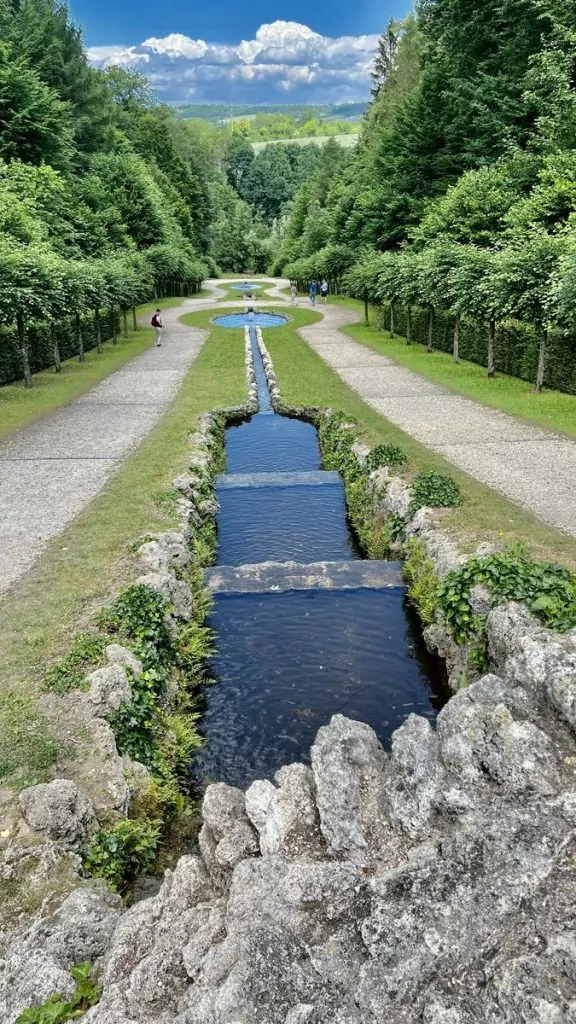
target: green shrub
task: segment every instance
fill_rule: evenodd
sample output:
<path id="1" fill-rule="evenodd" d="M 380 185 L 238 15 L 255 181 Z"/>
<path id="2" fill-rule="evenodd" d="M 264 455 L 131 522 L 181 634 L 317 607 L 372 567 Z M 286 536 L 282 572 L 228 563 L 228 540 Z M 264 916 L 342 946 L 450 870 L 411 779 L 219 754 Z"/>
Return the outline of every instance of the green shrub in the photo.
<path id="1" fill-rule="evenodd" d="M 80 1017 L 91 1007 L 97 1004 L 101 995 L 101 987 L 97 985 L 96 980 L 93 976 L 90 964 L 86 962 L 71 968 L 71 974 L 76 983 L 76 989 L 71 1001 L 64 1001 L 59 994 L 54 994 L 43 1004 L 24 1010 L 16 1020 L 16 1024 L 61 1024 Z"/>
<path id="2" fill-rule="evenodd" d="M 159 755 L 162 761 L 178 776 L 185 777 L 189 769 L 193 751 L 202 746 L 203 741 L 197 730 L 196 726 L 201 717 L 199 713 L 187 712 L 183 714 L 177 713 L 166 716 L 165 725 L 159 750 Z"/>
<path id="3" fill-rule="evenodd" d="M 407 464 L 408 460 L 407 456 L 403 450 L 397 446 L 392 444 L 381 444 L 372 449 L 366 459 L 365 466 L 368 471 L 371 472 L 384 466 L 394 469 L 399 468 Z"/>
<path id="4" fill-rule="evenodd" d="M 435 621 L 438 602 L 439 580 L 432 562 L 427 556 L 425 548 L 421 541 L 411 537 L 406 545 L 406 559 L 404 563 L 403 572 L 408 594 L 418 610 L 422 622 L 426 625 L 430 625 Z"/>
<path id="5" fill-rule="evenodd" d="M 182 668 L 190 682 L 200 683 L 205 670 L 206 662 L 214 652 L 214 631 L 195 620 L 190 620 L 179 633 L 176 643 L 178 665 Z"/>
<path id="6" fill-rule="evenodd" d="M 458 484 L 448 475 L 433 470 L 420 472 L 415 478 L 412 484 L 412 499 L 409 511 L 412 516 L 419 509 L 423 507 L 440 508 L 459 506 L 462 500 L 461 494 Z"/>
<path id="7" fill-rule="evenodd" d="M 83 864 L 86 874 L 91 877 L 104 878 L 114 891 L 123 891 L 141 874 L 149 873 L 154 869 L 158 849 L 161 821 L 144 821 L 127 819 L 117 822 L 111 829 L 101 829 L 97 831 L 83 857 Z"/>
<path id="8" fill-rule="evenodd" d="M 135 584 L 123 590 L 112 605 L 101 612 L 97 624 L 107 632 L 119 634 L 121 638 L 125 639 L 147 669 L 167 668 L 173 657 L 172 640 L 165 621 L 168 604 L 165 599 L 152 588 L 139 584 Z"/>
<path id="9" fill-rule="evenodd" d="M 459 642 L 465 642 L 477 629 L 477 619 L 470 605 L 470 594 L 475 584 L 483 583 L 490 592 L 494 606 L 508 601 L 521 601 L 550 628 L 563 631 L 576 627 L 576 576 L 566 568 L 549 563 L 542 563 L 531 560 L 520 545 L 514 545 L 504 552 L 497 553 L 481 558 L 473 558 L 445 576 L 438 590 L 439 605 L 455 639 Z"/>
<path id="10" fill-rule="evenodd" d="M 72 648 L 68 654 L 46 672 L 43 689 L 47 691 L 63 694 L 69 692 L 73 689 L 84 687 L 86 673 L 95 668 L 101 661 L 108 639 L 100 634 L 86 633 L 80 633 L 75 638 Z"/>
<path id="11" fill-rule="evenodd" d="M 158 679 L 154 673 L 143 671 L 140 677 L 132 677 L 132 699 L 127 703 L 122 704 L 119 709 L 109 716 L 109 721 L 114 733 L 118 750 L 121 755 L 127 755 L 145 765 L 149 770 L 154 771 L 157 764 L 157 744 L 160 727 L 157 707 L 158 689 Z"/>

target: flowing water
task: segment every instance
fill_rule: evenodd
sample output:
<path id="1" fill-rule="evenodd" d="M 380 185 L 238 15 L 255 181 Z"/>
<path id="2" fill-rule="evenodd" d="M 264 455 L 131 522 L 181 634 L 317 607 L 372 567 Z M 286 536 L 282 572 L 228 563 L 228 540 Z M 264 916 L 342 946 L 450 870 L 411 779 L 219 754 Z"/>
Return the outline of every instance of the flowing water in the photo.
<path id="1" fill-rule="evenodd" d="M 216 324 L 239 327 L 249 323 L 259 397 L 259 412 L 250 421 L 226 430 L 226 473 L 218 478 L 218 565 L 212 572 L 214 604 L 209 623 L 216 632 L 217 651 L 211 665 L 214 683 L 206 688 L 206 710 L 202 726 L 206 743 L 194 760 L 193 773 L 197 782 L 221 780 L 244 788 L 256 778 L 270 777 L 286 762 L 307 760 L 317 729 L 338 712 L 371 724 L 384 745 L 411 711 L 433 719 L 448 698 L 443 665 L 425 649 L 416 619 L 407 606 L 398 565 L 391 563 L 360 563 L 361 554 L 347 523 L 343 483 L 337 473 L 320 471 L 321 457 L 315 428 L 309 424 L 274 414 L 256 339 L 255 326 L 271 327 L 269 314 L 219 316 Z"/>

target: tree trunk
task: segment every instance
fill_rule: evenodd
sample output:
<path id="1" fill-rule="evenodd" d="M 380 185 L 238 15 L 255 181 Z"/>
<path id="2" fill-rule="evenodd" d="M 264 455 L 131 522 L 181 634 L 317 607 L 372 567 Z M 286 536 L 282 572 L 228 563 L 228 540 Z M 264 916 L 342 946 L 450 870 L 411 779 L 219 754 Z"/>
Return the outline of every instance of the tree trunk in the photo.
<path id="1" fill-rule="evenodd" d="M 112 307 L 111 312 L 112 337 L 112 342 L 114 345 L 117 343 L 116 330 L 116 312 L 114 307 Z"/>
<path id="2" fill-rule="evenodd" d="M 395 311 L 394 302 L 391 302 L 390 305 L 390 331 L 389 329 L 390 338 L 395 338 Z"/>
<path id="3" fill-rule="evenodd" d="M 136 331 L 138 326 L 137 324 L 136 307 L 133 306 L 132 309 L 133 326 L 133 330 Z"/>
<path id="4" fill-rule="evenodd" d="M 406 339 L 408 345 L 411 345 L 412 341 L 412 311 L 411 306 L 408 306 L 407 311 Z"/>
<path id="5" fill-rule="evenodd" d="M 487 375 L 491 378 L 495 376 L 494 357 L 494 347 L 496 330 L 496 326 L 494 318 L 491 318 L 489 322 L 487 354 Z"/>
<path id="6" fill-rule="evenodd" d="M 126 307 L 122 307 L 123 327 L 123 334 L 126 339 L 129 335 L 128 326 L 127 311 Z"/>
<path id="7" fill-rule="evenodd" d="M 539 354 L 536 381 L 534 391 L 535 394 L 540 394 L 544 383 L 545 366 L 547 342 L 548 338 L 548 330 L 543 329 L 540 334 Z"/>
<path id="8" fill-rule="evenodd" d="M 382 324 L 383 316 L 382 311 L 382 307 L 379 303 L 376 308 L 376 329 L 379 334 L 382 330 Z"/>
<path id="9" fill-rule="evenodd" d="M 52 320 L 50 327 L 52 348 L 53 350 L 54 366 L 56 374 L 62 372 L 61 360 L 58 340 L 55 323 Z"/>
<path id="10" fill-rule="evenodd" d="M 22 362 L 25 387 L 29 388 L 32 386 L 32 382 L 27 341 L 26 330 L 24 318 L 21 313 L 17 313 L 17 329 Z"/>
<path id="11" fill-rule="evenodd" d="M 95 324 L 96 334 L 96 342 L 97 352 L 100 353 L 102 352 L 102 334 L 101 323 L 100 310 L 97 306 L 94 311 Z"/>
<path id="12" fill-rule="evenodd" d="M 78 348 L 78 354 L 79 362 L 84 362 L 85 358 L 83 341 L 80 316 L 77 312 L 75 319 L 76 336 Z"/>
<path id="13" fill-rule="evenodd" d="M 460 329 L 460 316 L 458 313 L 455 318 L 453 336 L 453 362 L 458 363 L 459 361 L 459 351 Z"/>
<path id="14" fill-rule="evenodd" d="M 435 318 L 435 312 L 434 307 L 430 307 L 429 313 L 428 330 L 428 334 L 427 351 L 432 353 L 433 349 L 434 336 Z"/>
<path id="15" fill-rule="evenodd" d="M 368 300 L 364 299 L 364 304 L 365 326 L 368 327 L 369 325 L 369 309 Z"/>

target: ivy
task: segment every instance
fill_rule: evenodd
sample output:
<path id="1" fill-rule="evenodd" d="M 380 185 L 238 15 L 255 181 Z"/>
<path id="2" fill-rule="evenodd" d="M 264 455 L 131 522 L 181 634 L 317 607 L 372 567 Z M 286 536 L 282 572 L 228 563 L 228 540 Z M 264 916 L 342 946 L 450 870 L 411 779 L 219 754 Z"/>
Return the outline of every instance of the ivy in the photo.
<path id="1" fill-rule="evenodd" d="M 159 843 L 161 821 L 145 821 L 126 819 L 116 823 L 109 829 L 98 829 L 83 857 L 84 870 L 87 876 L 105 879 L 113 891 L 124 891 L 139 875 L 149 873 L 154 869 Z"/>
<path id="2" fill-rule="evenodd" d="M 366 459 L 365 464 L 366 469 L 370 472 L 385 466 L 391 469 L 399 469 L 407 464 L 408 458 L 405 452 L 398 446 L 391 444 L 381 444 L 372 449 Z"/>
<path id="3" fill-rule="evenodd" d="M 97 622 L 100 627 L 110 633 L 117 633 L 128 642 L 145 667 L 151 670 L 162 671 L 168 668 L 173 657 L 172 640 L 165 620 L 168 604 L 164 598 L 153 589 L 141 584 L 135 584 L 122 591 L 112 605 L 101 612 Z"/>
<path id="4" fill-rule="evenodd" d="M 409 509 L 409 514 L 412 515 L 422 507 L 440 508 L 453 507 L 461 504 L 462 498 L 458 484 L 448 475 L 433 470 L 421 472 L 417 475 L 412 484 L 412 499 Z"/>
<path id="5" fill-rule="evenodd" d="M 497 553 L 481 558 L 473 558 L 445 576 L 438 590 L 439 607 L 455 639 L 459 642 L 466 642 L 477 630 L 477 621 L 470 604 L 470 594 L 475 585 L 484 584 L 490 592 L 493 606 L 509 601 L 523 602 L 546 626 L 559 631 L 566 631 L 576 626 L 576 576 L 566 568 L 550 563 L 536 562 L 529 558 L 521 545 L 514 545 L 504 552 Z"/>
<path id="6" fill-rule="evenodd" d="M 64 1000 L 59 994 L 55 994 L 42 1004 L 25 1010 L 18 1017 L 15 1024 L 64 1024 L 81 1016 L 91 1007 L 98 1003 L 101 995 L 101 989 L 89 963 L 86 962 L 71 968 L 71 974 L 77 986 L 71 1001 Z"/>

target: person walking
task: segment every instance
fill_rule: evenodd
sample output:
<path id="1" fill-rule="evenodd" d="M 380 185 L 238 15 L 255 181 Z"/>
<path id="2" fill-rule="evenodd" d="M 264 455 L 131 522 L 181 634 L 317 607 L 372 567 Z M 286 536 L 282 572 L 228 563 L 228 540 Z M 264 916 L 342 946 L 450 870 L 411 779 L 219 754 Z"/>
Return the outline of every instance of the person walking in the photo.
<path id="1" fill-rule="evenodd" d="M 160 309 L 156 309 L 151 321 L 151 326 L 155 329 L 156 339 L 156 347 L 161 347 L 162 343 L 163 331 L 164 328 Z"/>
<path id="2" fill-rule="evenodd" d="M 314 279 L 310 285 L 310 292 L 309 290 L 311 304 L 314 306 L 316 301 L 316 297 L 318 289 L 317 283 Z"/>
<path id="3" fill-rule="evenodd" d="M 321 294 L 324 304 L 328 303 L 327 302 L 327 297 L 329 288 L 328 287 L 328 283 L 324 277 L 321 284 Z"/>
<path id="4" fill-rule="evenodd" d="M 290 282 L 290 287 L 291 305 L 297 305 L 297 285 L 295 281 Z"/>

